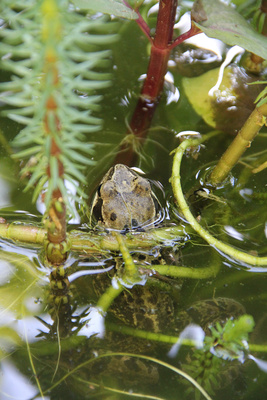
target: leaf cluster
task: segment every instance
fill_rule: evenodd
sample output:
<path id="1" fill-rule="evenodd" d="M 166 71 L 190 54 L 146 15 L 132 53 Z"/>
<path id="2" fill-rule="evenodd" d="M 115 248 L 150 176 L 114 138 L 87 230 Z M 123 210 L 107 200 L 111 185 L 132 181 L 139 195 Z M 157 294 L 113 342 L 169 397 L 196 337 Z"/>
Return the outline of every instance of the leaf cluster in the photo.
<path id="1" fill-rule="evenodd" d="M 247 19 L 251 19 L 251 23 L 258 32 L 261 32 L 263 27 L 266 16 L 266 14 L 261 11 L 261 8 L 262 0 L 244 0 L 246 1 L 237 2 L 237 11 Z"/>
<path id="2" fill-rule="evenodd" d="M 199 350 L 195 350 L 192 358 L 189 363 L 183 365 L 183 370 L 185 370 L 192 378 L 196 380 L 199 385 L 204 388 L 211 395 L 215 395 L 214 390 L 220 386 L 221 382 L 220 376 L 222 369 L 222 360 L 214 356 L 209 352 Z M 186 391 L 189 395 L 193 390 L 195 393 L 195 399 L 197 400 L 201 398 L 199 392 L 190 386 Z"/>
<path id="3" fill-rule="evenodd" d="M 213 354 L 220 358 L 232 360 L 237 359 L 240 361 L 244 361 L 244 350 L 246 350 L 248 338 L 248 334 L 253 331 L 254 325 L 254 321 L 252 316 L 246 314 L 236 319 L 230 319 L 222 326 L 218 321 L 215 327 L 210 327 L 211 332 L 212 336 L 205 338 L 205 344 L 210 350 Z"/>
<path id="4" fill-rule="evenodd" d="M 237 360 L 244 363 L 245 358 L 244 353 L 248 346 L 247 342 L 249 333 L 251 333 L 254 327 L 254 321 L 252 316 L 245 314 L 236 319 L 229 319 L 224 323 L 216 322 L 215 326 L 209 326 L 211 336 L 205 336 L 202 350 L 194 350 L 192 357 L 187 364 L 183 364 L 183 369 L 188 373 L 203 387 L 207 390 L 209 394 L 214 395 L 214 390 L 224 384 L 222 380 L 226 379 L 225 373 L 229 373 L 229 369 L 234 368 L 234 364 L 227 365 L 227 368 L 224 360 L 233 361 Z M 195 391 L 196 399 L 199 399 L 199 393 Z M 193 388 L 191 388 L 186 391 L 191 392 Z"/>

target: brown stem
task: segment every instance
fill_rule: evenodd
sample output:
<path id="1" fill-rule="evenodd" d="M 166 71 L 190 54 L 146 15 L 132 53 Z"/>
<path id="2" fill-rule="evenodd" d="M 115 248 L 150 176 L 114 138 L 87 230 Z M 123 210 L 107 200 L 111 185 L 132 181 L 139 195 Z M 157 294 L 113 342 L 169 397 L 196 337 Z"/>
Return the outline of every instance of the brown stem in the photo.
<path id="1" fill-rule="evenodd" d="M 152 46 L 150 60 L 149 64 L 146 78 L 142 89 L 141 96 L 142 100 L 149 103 L 153 103 L 157 104 L 163 88 L 164 81 L 164 77 L 166 73 L 167 69 L 167 65 L 170 53 L 170 49 L 168 47 L 164 48 L 157 47 L 155 44 Z"/>
<path id="2" fill-rule="evenodd" d="M 159 48 L 164 49 L 172 42 L 173 34 L 173 29 L 175 21 L 175 16 L 177 5 L 177 0 L 161 0 L 160 2 L 156 30 L 154 42 L 155 47 Z"/>
<path id="3" fill-rule="evenodd" d="M 186 32 L 180 35 L 174 40 L 170 47 L 171 47 L 171 49 L 175 48 L 178 45 L 182 43 L 186 40 L 198 34 L 202 33 L 202 31 L 195 25 L 193 21 L 190 23 L 192 24 L 190 29 Z"/>
<path id="4" fill-rule="evenodd" d="M 150 60 L 145 81 L 138 102 L 131 120 L 127 134 L 134 134 L 138 140 L 142 142 L 145 138 L 161 94 L 164 82 L 164 77 L 167 71 L 167 65 L 171 49 L 170 45 L 173 37 L 173 28 L 175 21 L 175 14 L 177 6 L 177 0 L 161 0 L 160 2 L 155 37 L 152 43 Z M 115 163 L 123 163 L 129 165 L 134 165 L 137 156 L 133 149 L 127 147 L 127 143 L 124 143 L 121 148 L 115 160 Z"/>
<path id="5" fill-rule="evenodd" d="M 52 243 L 58 244 L 66 240 L 66 208 L 63 202 L 61 193 L 58 189 L 53 192 L 53 199 L 50 205 L 49 212 L 49 218 L 50 222 L 49 226 L 53 225 L 53 228 L 51 229 L 48 228 L 47 237 L 48 241 Z M 58 208 L 58 204 L 60 205 Z"/>
<path id="6" fill-rule="evenodd" d="M 50 327 L 50 335 L 58 334 L 62 338 L 67 337 L 71 334 L 73 325 L 72 320 L 72 309 L 70 299 L 71 299 L 70 284 L 67 273 L 63 265 L 54 268 L 50 275 L 50 293 L 48 301 L 49 313 L 51 317 L 54 322 Z"/>
<path id="7" fill-rule="evenodd" d="M 177 5 L 177 0 L 160 0 L 159 9 L 155 36 L 153 41 L 149 35 L 149 29 L 143 20 L 138 17 L 137 22 L 142 30 L 149 38 L 152 43 L 150 59 L 145 81 L 128 129 L 127 134 L 132 136 L 129 141 L 126 135 L 126 139 L 122 144 L 114 163 L 122 163 L 131 166 L 135 164 L 137 157 L 137 150 L 143 143 L 146 137 L 156 108 L 159 102 L 163 88 L 165 75 L 167 71 L 167 67 L 170 53 L 173 48 L 187 39 L 201 32 L 201 30 L 195 26 L 193 22 L 190 30 L 183 34 L 173 41 L 173 29 L 175 21 L 175 16 Z"/>
<path id="8" fill-rule="evenodd" d="M 47 230 L 47 243 L 45 249 L 47 260 L 54 266 L 62 264 L 67 259 L 66 246 L 66 206 L 63 201 L 62 194 L 59 188 L 56 188 L 52 194 L 52 199 L 49 205 L 48 212 L 48 220 L 46 224 Z M 61 131 L 61 124 L 57 114 L 57 102 L 51 94 L 46 104 L 46 113 L 44 119 L 44 128 L 47 135 L 52 135 L 53 130 L 56 130 L 57 135 L 60 135 Z M 50 151 L 50 157 L 56 157 L 57 161 L 57 165 L 58 177 L 61 179 L 64 173 L 64 167 L 59 157 L 61 150 L 58 146 L 54 138 L 52 136 Z M 47 168 L 47 175 L 51 177 L 50 165 Z"/>
<path id="9" fill-rule="evenodd" d="M 247 120 L 233 141 L 222 156 L 218 163 L 212 172 L 209 179 L 209 183 L 214 186 L 218 185 L 225 180 L 231 170 L 246 150 L 246 149 L 250 147 L 251 143 L 263 125 L 266 124 L 267 116 L 267 104 L 263 104 L 262 106 L 256 107 Z"/>

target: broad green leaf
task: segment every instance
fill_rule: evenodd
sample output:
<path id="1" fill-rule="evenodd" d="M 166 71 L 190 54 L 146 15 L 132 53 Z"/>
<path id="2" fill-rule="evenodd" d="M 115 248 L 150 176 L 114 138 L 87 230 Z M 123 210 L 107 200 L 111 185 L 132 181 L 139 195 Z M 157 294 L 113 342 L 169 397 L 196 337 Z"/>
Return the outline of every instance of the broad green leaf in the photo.
<path id="1" fill-rule="evenodd" d="M 233 64 L 224 69 L 223 78 L 218 88 L 214 87 L 217 83 L 220 73 L 220 69 L 216 68 L 205 73 L 200 76 L 192 78 L 183 78 L 183 85 L 186 95 L 193 107 L 196 113 L 200 115 L 207 124 L 217 129 L 234 134 L 239 130 L 255 107 L 254 102 L 261 89 L 261 85 L 250 85 L 249 83 L 253 82 L 253 78 L 248 76 L 237 66 Z"/>
<path id="2" fill-rule="evenodd" d="M 73 4 L 81 9 L 90 10 L 97 12 L 103 12 L 101 13 L 111 14 L 120 17 L 128 19 L 135 19 L 139 17 L 136 12 L 125 5 L 122 0 L 72 0 Z"/>
<path id="3" fill-rule="evenodd" d="M 225 43 L 231 45 L 237 45 L 267 60 L 267 42 L 266 38 L 255 31 L 252 27 L 233 7 L 225 5 L 218 0 L 196 0 L 193 6 L 191 14 L 192 15 L 192 19 L 199 28 L 208 36 L 221 40 Z"/>
<path id="4" fill-rule="evenodd" d="M 210 89 L 216 84 L 218 77 L 219 72 L 219 68 L 217 68 L 207 72 L 199 77 L 189 78 L 183 78 L 183 85 L 187 96 L 195 111 L 204 119 L 206 123 L 213 127 L 216 127 L 216 124 L 214 112 L 212 104 L 217 99 L 214 97 L 218 96 L 218 92 L 211 96 L 209 94 Z M 227 91 L 229 96 L 234 95 L 233 93 L 229 93 L 230 82 L 227 74 L 224 74 L 224 77 L 220 87 L 220 91 Z"/>

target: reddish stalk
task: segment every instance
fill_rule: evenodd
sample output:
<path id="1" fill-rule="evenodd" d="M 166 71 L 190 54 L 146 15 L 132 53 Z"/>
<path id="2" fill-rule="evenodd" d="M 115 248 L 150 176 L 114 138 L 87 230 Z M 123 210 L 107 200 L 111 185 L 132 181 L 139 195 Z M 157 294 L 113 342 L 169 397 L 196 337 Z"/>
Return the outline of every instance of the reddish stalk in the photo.
<path id="1" fill-rule="evenodd" d="M 65 261 L 67 256 L 66 251 L 63 250 L 66 243 L 66 207 L 63 201 L 61 192 L 58 187 L 52 194 L 52 199 L 49 205 L 48 211 L 47 232 L 46 256 L 49 262 L 54 266 L 60 265 Z M 50 124 L 52 119 L 54 122 L 54 129 L 56 129 L 58 134 L 60 134 L 61 126 L 57 113 L 57 104 L 52 95 L 51 94 L 46 104 L 46 112 L 44 120 L 44 128 L 47 135 L 52 135 Z M 50 157 L 57 157 L 58 173 L 59 179 L 64 175 L 64 167 L 59 158 L 61 151 L 53 138 L 52 137 L 50 152 Z M 51 177 L 50 165 L 47 168 L 47 175 Z M 50 116 L 50 119 L 47 117 Z"/>
<path id="2" fill-rule="evenodd" d="M 149 28 L 138 12 L 139 17 L 136 21 L 142 30 L 149 38 L 152 44 L 151 49 L 151 53 L 146 78 L 128 129 L 127 135 L 132 134 L 139 143 L 141 146 L 145 139 L 162 92 L 166 72 L 170 53 L 173 48 L 188 38 L 200 33 L 199 29 L 193 25 L 189 31 L 183 34 L 173 41 L 173 30 L 175 22 L 175 16 L 177 5 L 177 0 L 160 0 L 156 31 L 154 39 L 149 36 Z M 137 157 L 135 150 L 131 144 L 126 140 L 122 145 L 114 163 L 122 163 L 130 166 L 134 165 Z"/>
<path id="3" fill-rule="evenodd" d="M 198 34 L 202 33 L 202 31 L 195 25 L 193 21 L 191 21 L 191 25 L 192 23 L 190 30 L 182 34 L 177 38 L 174 40 L 170 47 L 171 47 L 171 49 L 175 48 L 175 47 L 183 42 L 188 39 Z"/>

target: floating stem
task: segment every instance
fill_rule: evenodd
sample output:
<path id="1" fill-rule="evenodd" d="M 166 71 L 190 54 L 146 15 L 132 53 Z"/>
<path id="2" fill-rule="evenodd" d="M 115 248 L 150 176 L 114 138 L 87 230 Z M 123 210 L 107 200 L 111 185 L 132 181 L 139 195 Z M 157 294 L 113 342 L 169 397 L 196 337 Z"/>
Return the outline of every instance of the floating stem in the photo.
<path id="1" fill-rule="evenodd" d="M 207 279 L 212 277 L 216 277 L 217 274 L 219 270 L 219 263 L 215 261 L 214 263 L 207 267 L 201 268 L 184 267 L 171 265 L 154 265 L 150 268 L 153 270 L 164 276 L 169 276 L 175 278 L 201 279 Z"/>
<path id="2" fill-rule="evenodd" d="M 85 233 L 81 231 L 72 230 L 68 235 L 69 244 L 72 251 L 84 254 L 95 253 L 100 253 L 104 251 L 119 251 L 120 249 L 117 239 L 112 235 L 108 234 L 104 236 L 91 232 Z M 27 224 L 20 222 L 7 223 L 4 219 L 0 224 L 0 237 L 3 239 L 9 240 L 23 244 L 30 244 L 34 246 L 38 246 L 43 245 L 46 235 L 46 230 L 34 224 Z M 158 228 L 149 232 L 139 233 L 138 235 L 129 233 L 124 237 L 124 242 L 128 249 L 145 248 L 151 248 L 167 240 L 179 240 L 183 241 L 185 234 L 183 227 L 177 226 L 178 227 L 164 228 Z"/>
<path id="3" fill-rule="evenodd" d="M 234 259 L 254 266 L 263 266 L 267 265 L 267 257 L 262 257 L 254 256 L 250 254 L 243 252 L 229 245 L 224 243 L 217 239 L 204 229 L 196 220 L 192 214 L 187 204 L 182 190 L 181 183 L 181 178 L 180 171 L 181 163 L 183 155 L 187 148 L 197 146 L 203 142 L 208 138 L 206 137 L 199 139 L 188 139 L 182 142 L 175 152 L 173 164 L 171 181 L 174 194 L 176 200 L 183 214 L 193 229 L 206 241 L 213 247 Z"/>

